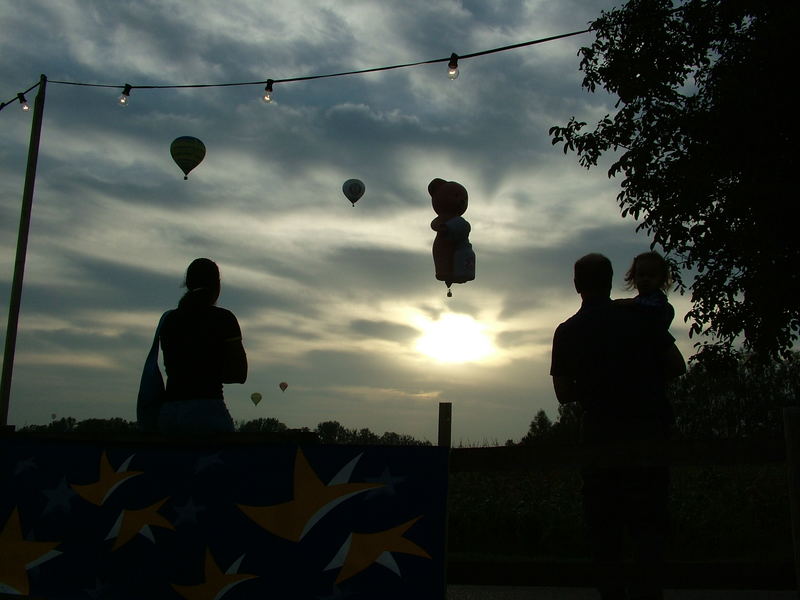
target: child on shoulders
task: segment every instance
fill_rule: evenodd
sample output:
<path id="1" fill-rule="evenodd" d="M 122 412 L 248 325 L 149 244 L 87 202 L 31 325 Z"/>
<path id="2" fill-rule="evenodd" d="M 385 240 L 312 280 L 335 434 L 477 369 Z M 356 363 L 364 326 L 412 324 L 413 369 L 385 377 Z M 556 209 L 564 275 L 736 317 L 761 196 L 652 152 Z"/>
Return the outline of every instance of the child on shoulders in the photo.
<path id="1" fill-rule="evenodd" d="M 623 304 L 629 304 L 637 307 L 662 323 L 668 329 L 674 317 L 674 309 L 667 299 L 666 292 L 672 285 L 671 271 L 667 262 L 658 252 L 651 251 L 637 255 L 625 276 L 626 285 L 627 289 L 635 289 L 639 292 L 636 297 L 629 299 L 622 299 L 614 301 Z"/>

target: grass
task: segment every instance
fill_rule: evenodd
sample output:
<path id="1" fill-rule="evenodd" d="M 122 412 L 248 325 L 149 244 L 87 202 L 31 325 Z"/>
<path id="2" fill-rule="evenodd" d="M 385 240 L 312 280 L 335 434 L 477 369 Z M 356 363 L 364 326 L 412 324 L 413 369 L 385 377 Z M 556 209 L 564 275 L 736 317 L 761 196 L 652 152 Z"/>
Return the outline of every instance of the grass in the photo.
<path id="1" fill-rule="evenodd" d="M 448 544 L 452 554 L 568 560 L 588 558 L 588 551 L 584 541 L 581 504 L 581 481 L 576 469 L 553 469 L 529 473 L 454 473 L 450 479 Z M 670 559 L 682 561 L 736 561 L 771 562 L 791 560 L 793 555 L 790 522 L 790 511 L 785 465 L 781 464 L 673 468 L 672 474 L 671 508 L 674 532 Z"/>

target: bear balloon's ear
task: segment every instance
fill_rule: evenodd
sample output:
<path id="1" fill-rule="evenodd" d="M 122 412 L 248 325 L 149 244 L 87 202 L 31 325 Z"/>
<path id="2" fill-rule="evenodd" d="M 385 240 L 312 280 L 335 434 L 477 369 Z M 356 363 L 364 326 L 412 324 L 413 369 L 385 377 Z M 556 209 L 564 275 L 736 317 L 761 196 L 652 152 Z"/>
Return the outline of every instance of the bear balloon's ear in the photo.
<path id="1" fill-rule="evenodd" d="M 436 192 L 436 190 L 446 183 L 446 181 L 439 178 L 434 178 L 428 185 L 428 189 L 429 195 L 434 196 Z"/>
<path id="2" fill-rule="evenodd" d="M 465 211 L 468 203 L 468 194 L 466 188 L 462 185 L 456 182 L 451 182 L 453 189 L 453 196 L 458 199 Z"/>

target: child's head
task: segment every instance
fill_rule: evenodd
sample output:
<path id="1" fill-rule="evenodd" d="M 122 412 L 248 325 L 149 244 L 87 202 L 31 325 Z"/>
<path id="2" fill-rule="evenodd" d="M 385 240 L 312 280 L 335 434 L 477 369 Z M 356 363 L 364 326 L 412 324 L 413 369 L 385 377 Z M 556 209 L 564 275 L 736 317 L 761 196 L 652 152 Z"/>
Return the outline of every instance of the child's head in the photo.
<path id="1" fill-rule="evenodd" d="M 640 294 L 644 294 L 659 290 L 666 292 L 672 285 L 671 271 L 667 262 L 658 252 L 651 251 L 637 255 L 625 276 L 626 288 L 631 289 L 636 289 Z"/>

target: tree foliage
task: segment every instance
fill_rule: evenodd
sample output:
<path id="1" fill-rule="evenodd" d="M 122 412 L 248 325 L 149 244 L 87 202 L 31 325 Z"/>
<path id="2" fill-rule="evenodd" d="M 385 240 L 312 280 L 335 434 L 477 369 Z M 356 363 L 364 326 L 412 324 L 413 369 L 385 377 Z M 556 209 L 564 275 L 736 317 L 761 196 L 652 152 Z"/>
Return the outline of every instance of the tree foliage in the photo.
<path id="1" fill-rule="evenodd" d="M 433 445 L 428 441 L 421 441 L 410 435 L 387 431 L 380 435 L 367 428 L 347 428 L 337 421 L 325 421 L 318 424 L 314 431 L 318 436 L 320 442 L 324 444 L 375 445 Z M 139 431 L 137 424 L 117 417 L 106 419 L 92 418 L 80 421 L 72 417 L 64 417 L 43 425 L 27 425 L 19 428 L 19 432 L 60 433 L 104 433 L 135 432 Z M 292 431 L 280 420 L 271 417 L 236 422 L 236 431 L 248 433 L 286 433 Z M 310 431 L 307 427 L 300 431 Z"/>
<path id="2" fill-rule="evenodd" d="M 694 362 L 685 375 L 671 382 L 667 389 L 667 397 L 675 412 L 675 438 L 686 440 L 705 440 L 739 438 L 760 439 L 781 439 L 783 435 L 783 407 L 800 405 L 800 353 L 794 352 L 785 359 L 767 363 L 742 352 L 730 352 L 724 356 L 717 354 L 712 360 Z M 519 445 L 558 444 L 573 444 L 578 441 L 582 408 L 576 403 L 559 406 L 558 418 L 553 422 L 542 409 L 535 415 L 526 434 L 520 441 Z"/>
<path id="3" fill-rule="evenodd" d="M 614 114 L 603 116 L 592 131 L 584 131 L 586 123 L 573 116 L 566 125 L 551 127 L 552 142 L 577 153 L 580 165 L 591 169 L 604 154 L 615 157 L 608 174 L 623 177 L 617 199 L 623 216 L 630 215 L 670 257 L 677 277 L 680 267 L 696 274 L 690 287 L 692 307 L 685 320 L 692 322 L 690 334 L 705 336 L 696 345 L 699 358 L 711 357 L 742 340 L 745 348 L 760 357 L 787 356 L 800 330 L 800 253 L 796 222 L 789 216 L 797 193 L 789 181 L 796 175 L 796 128 L 790 125 L 797 106 L 792 88 L 796 66 L 794 43 L 799 3 L 750 0 L 632 0 L 600 16 L 591 26 L 597 36 L 591 46 L 579 50 L 584 89 L 594 93 L 599 87 L 619 97 Z M 679 290 L 687 287 L 678 277 Z"/>
<path id="4" fill-rule="evenodd" d="M 236 429 L 241 432 L 272 433 L 282 433 L 288 430 L 287 426 L 276 418 L 259 418 L 250 421 L 238 423 Z"/>
<path id="5" fill-rule="evenodd" d="M 800 401 L 800 354 L 793 353 L 785 360 L 768 363 L 753 360 L 746 354 L 737 353 L 729 356 L 728 360 L 712 363 L 694 363 L 686 375 L 674 381 L 668 389 L 668 395 L 675 411 L 677 436 L 684 439 L 701 440 L 725 438 L 779 439 L 783 437 L 783 425 L 782 408 L 789 406 L 797 406 Z"/>
<path id="6" fill-rule="evenodd" d="M 376 444 L 383 445 L 431 445 L 430 442 L 417 440 L 413 436 L 391 432 L 385 432 L 380 436 L 367 428 L 355 429 L 348 429 L 336 421 L 326 421 L 318 424 L 315 430 L 322 444 L 341 444 L 364 445 Z"/>
<path id="7" fill-rule="evenodd" d="M 559 405 L 557 419 L 553 422 L 543 409 L 538 411 L 531 422 L 529 430 L 519 443 L 521 445 L 535 445 L 544 443 L 565 444 L 575 444 L 579 438 L 581 415 L 582 408 L 576 403 Z"/>

